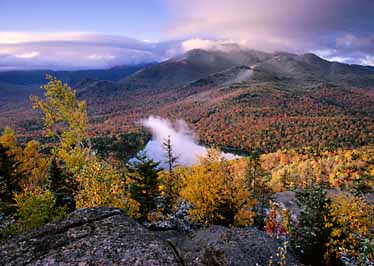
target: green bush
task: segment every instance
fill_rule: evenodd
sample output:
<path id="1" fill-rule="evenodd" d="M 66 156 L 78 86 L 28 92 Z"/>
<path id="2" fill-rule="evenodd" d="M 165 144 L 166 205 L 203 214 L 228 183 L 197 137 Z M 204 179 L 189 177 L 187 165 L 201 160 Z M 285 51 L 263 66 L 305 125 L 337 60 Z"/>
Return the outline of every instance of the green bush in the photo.
<path id="1" fill-rule="evenodd" d="M 18 223 L 18 227 L 19 231 L 25 231 L 37 228 L 41 226 L 46 223 L 56 220 L 62 219 L 66 214 L 65 208 L 55 208 L 56 199 L 53 193 L 49 190 L 37 187 L 32 190 L 26 189 L 21 192 L 14 195 L 14 199 L 16 203 L 17 210 L 16 215 Z"/>

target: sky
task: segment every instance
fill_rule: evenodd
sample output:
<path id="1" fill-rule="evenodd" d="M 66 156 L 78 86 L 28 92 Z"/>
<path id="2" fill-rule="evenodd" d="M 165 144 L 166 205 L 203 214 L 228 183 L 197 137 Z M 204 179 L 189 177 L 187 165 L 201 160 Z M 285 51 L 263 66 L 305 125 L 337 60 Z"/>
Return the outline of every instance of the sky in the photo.
<path id="1" fill-rule="evenodd" d="M 237 43 L 246 48 L 261 50 L 269 52 L 282 51 L 297 53 L 313 52 L 328 60 L 374 66 L 374 0 L 187 0 L 63 0 L 0 0 L 0 70 L 49 68 L 57 69 L 105 68 L 117 65 L 157 61 L 161 61 L 194 48 L 216 48 L 225 43 Z"/>

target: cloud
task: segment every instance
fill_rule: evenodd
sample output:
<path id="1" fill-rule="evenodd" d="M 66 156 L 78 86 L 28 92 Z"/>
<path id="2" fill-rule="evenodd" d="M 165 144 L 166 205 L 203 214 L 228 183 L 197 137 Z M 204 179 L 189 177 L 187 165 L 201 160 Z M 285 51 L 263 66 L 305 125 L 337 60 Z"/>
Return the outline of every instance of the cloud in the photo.
<path id="1" fill-rule="evenodd" d="M 374 9 L 374 1 L 368 0 L 316 0 L 312 1 L 306 0 L 229 0 L 205 0 L 173 1 L 169 0 L 169 5 L 174 13 L 179 14 L 174 16 L 174 21 L 168 32 L 169 38 L 180 38 L 195 39 L 195 44 L 211 46 L 209 42 L 197 42 L 195 38 L 227 40 L 238 42 L 250 48 L 267 51 L 286 51 L 298 53 L 309 52 L 315 50 L 335 50 L 334 59 L 344 58 L 347 62 L 359 63 L 362 58 L 374 53 L 374 21 L 372 17 Z"/>
<path id="2" fill-rule="evenodd" d="M 242 48 L 246 48 L 245 43 L 241 42 L 235 42 L 231 40 L 214 40 L 198 38 L 194 38 L 183 41 L 181 44 L 181 52 L 184 52 L 195 49 L 214 50 L 218 50 L 228 52 Z"/>
<path id="3" fill-rule="evenodd" d="M 66 33 L 30 33 L 8 32 L 0 32 L 0 70 L 15 69 L 36 69 L 40 68 L 61 69 L 80 69 L 107 68 L 118 65 L 143 63 L 163 60 L 180 52 L 180 48 L 172 52 L 170 51 L 176 44 L 172 42 L 166 43 L 155 43 L 138 41 L 130 38 L 119 36 L 90 33 L 64 32 Z"/>
<path id="4" fill-rule="evenodd" d="M 112 60 L 116 58 L 114 55 L 104 55 L 96 54 L 92 54 L 88 56 L 88 59 L 95 60 Z"/>
<path id="5" fill-rule="evenodd" d="M 192 165 L 197 163 L 200 157 L 204 156 L 207 152 L 207 148 L 198 144 L 192 131 L 190 131 L 185 121 L 181 120 L 176 121 L 176 125 L 174 127 L 171 122 L 165 119 L 158 117 L 151 116 L 147 119 L 141 121 L 142 125 L 151 130 L 152 134 L 152 139 L 146 146 L 144 150 L 149 158 L 161 162 L 162 167 L 166 167 L 166 154 L 163 148 L 163 144 L 169 135 L 170 137 L 171 143 L 176 156 L 178 156 L 178 164 L 185 165 Z M 223 158 L 234 159 L 238 156 L 226 153 L 222 153 Z"/>
<path id="6" fill-rule="evenodd" d="M 365 65 L 374 66 L 374 56 L 366 56 L 366 57 L 361 59 L 360 63 L 363 65 Z"/>
<path id="7" fill-rule="evenodd" d="M 35 51 L 34 52 L 19 54 L 15 54 L 15 57 L 20 58 L 28 59 L 37 57 L 40 53 Z"/>
<path id="8" fill-rule="evenodd" d="M 157 42 L 141 41 L 121 36 L 97 33 L 73 32 L 0 32 L 0 69 L 41 68 L 66 69 L 105 68 L 117 65 L 161 61 L 195 48 L 210 49 L 227 49 L 229 43 L 237 43 L 241 46 L 269 52 L 284 51 L 300 53 L 317 51 L 319 55 L 327 59 L 348 63 L 372 64 L 371 58 L 374 53 L 374 21 L 373 16 L 374 0 L 229 0 L 162 0 L 167 4 L 168 25 L 163 37 L 165 41 Z M 21 55 L 36 55 L 30 58 Z"/>

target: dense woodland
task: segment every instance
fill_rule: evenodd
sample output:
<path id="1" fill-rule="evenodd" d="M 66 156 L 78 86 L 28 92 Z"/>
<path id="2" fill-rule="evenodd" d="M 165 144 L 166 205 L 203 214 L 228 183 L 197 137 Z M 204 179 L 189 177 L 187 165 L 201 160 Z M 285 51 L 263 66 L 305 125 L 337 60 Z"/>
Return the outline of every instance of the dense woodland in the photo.
<path id="1" fill-rule="evenodd" d="M 374 210 L 373 206 L 374 170 L 373 125 L 374 106 L 372 92 L 364 90 L 356 90 L 345 93 L 323 84 L 303 95 L 280 88 L 264 88 L 260 85 L 229 87 L 230 94 L 217 90 L 212 93 L 208 105 L 205 97 L 194 98 L 193 93 L 177 105 L 171 98 L 167 110 L 160 108 L 172 118 L 189 112 L 189 123 L 194 124 L 204 143 L 247 151 L 247 156 L 234 160 L 223 160 L 220 150 L 212 149 L 195 166 L 187 167 L 178 164 L 178 157 L 174 154 L 170 139 L 166 139 L 164 146 L 167 169 L 161 169 L 160 163 L 151 160 L 139 152 L 150 137 L 149 133 L 131 126 L 130 121 L 138 119 L 139 113 L 148 103 L 153 102 L 150 112 L 160 107 L 161 103 L 153 96 L 142 102 L 134 100 L 145 95 L 133 93 L 132 105 L 103 105 L 93 113 L 93 109 L 77 98 L 76 92 L 55 78 L 49 77 L 49 83 L 43 86 L 45 97 L 32 97 L 32 105 L 43 117 L 35 139 L 21 131 L 21 138 L 10 128 L 5 128 L 0 138 L 0 211 L 2 215 L 1 238 L 5 239 L 19 233 L 36 228 L 48 222 L 61 219 L 74 209 L 99 206 L 111 206 L 125 209 L 128 215 L 147 225 L 170 220 L 182 208 L 186 209 L 187 218 L 193 226 L 205 226 L 213 224 L 242 227 L 255 226 L 280 239 L 306 264 L 319 265 L 372 265 L 374 261 Z M 286 191 L 295 191 L 299 213 L 272 199 L 275 195 Z M 98 123 L 108 112 L 115 113 L 117 106 L 122 108 L 109 122 Z M 121 135 L 113 134 L 114 123 L 131 130 Z M 95 106 L 100 98 L 91 98 L 87 104 Z M 111 132 L 106 137 L 92 137 L 100 132 Z M 126 107 L 133 115 L 122 115 Z M 137 159 L 129 163 L 128 159 L 137 154 Z M 349 109 L 340 106 L 350 105 Z"/>

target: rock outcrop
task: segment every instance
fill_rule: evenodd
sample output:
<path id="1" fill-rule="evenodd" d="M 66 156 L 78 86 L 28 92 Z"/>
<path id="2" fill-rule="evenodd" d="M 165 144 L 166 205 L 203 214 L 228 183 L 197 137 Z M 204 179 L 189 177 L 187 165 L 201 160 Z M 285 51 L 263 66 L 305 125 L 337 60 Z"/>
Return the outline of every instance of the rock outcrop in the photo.
<path id="1" fill-rule="evenodd" d="M 211 227 L 198 230 L 184 237 L 182 237 L 177 234 L 173 236 L 166 236 L 166 239 L 176 247 L 178 253 L 186 266 L 201 266 L 205 265 L 224 266 L 241 266 L 254 265 L 268 266 L 271 258 L 273 265 L 279 265 L 281 255 L 277 256 L 283 247 L 282 241 L 277 241 L 256 228 L 229 228 L 221 226 L 211 226 Z M 300 265 L 296 259 L 288 253 L 284 260 L 287 266 Z M 167 232 L 163 234 L 171 234 Z"/>
<path id="2" fill-rule="evenodd" d="M 120 209 L 100 208 L 80 209 L 70 214 L 65 221 L 48 224 L 39 229 L 12 239 L 0 247 L 0 265 L 12 265 L 16 266 L 27 265 L 127 265 L 138 266 L 177 265 L 181 264 L 172 247 L 165 241 L 160 240 L 155 234 L 128 217 Z"/>
<path id="3" fill-rule="evenodd" d="M 78 210 L 72 213 L 63 221 L 48 224 L 38 229 L 11 239 L 0 246 L 0 265 L 117 265 L 145 266 L 170 265 L 207 265 L 211 266 L 230 265 L 267 265 L 271 255 L 274 263 L 277 261 L 277 253 L 281 243 L 269 237 L 259 230 L 252 228 L 229 228 L 217 226 L 197 230 L 189 234 L 173 231 L 159 232 L 151 231 L 130 218 L 121 210 L 110 208 L 92 208 Z M 297 261 L 291 255 L 287 255 L 287 265 L 297 265 Z"/>

